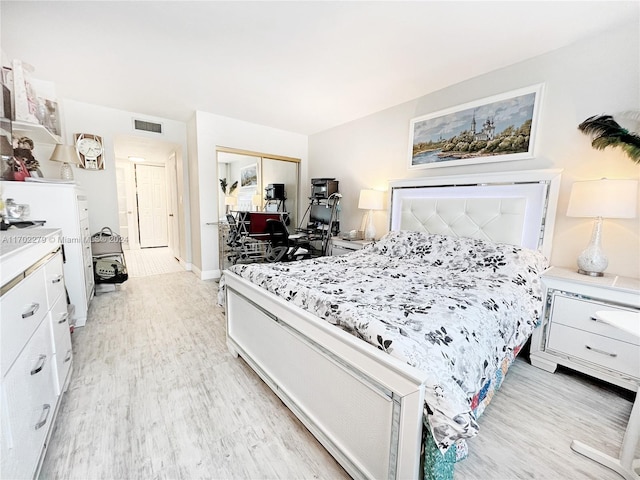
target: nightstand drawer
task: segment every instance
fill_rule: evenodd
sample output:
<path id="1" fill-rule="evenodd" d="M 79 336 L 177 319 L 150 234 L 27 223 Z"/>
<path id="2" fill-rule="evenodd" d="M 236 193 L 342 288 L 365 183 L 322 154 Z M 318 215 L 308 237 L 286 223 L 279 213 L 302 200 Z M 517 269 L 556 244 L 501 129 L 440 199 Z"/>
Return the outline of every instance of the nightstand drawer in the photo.
<path id="1" fill-rule="evenodd" d="M 598 311 L 635 311 L 637 310 L 623 308 L 606 303 L 582 298 L 574 298 L 556 294 L 554 297 L 551 315 L 553 324 L 560 324 L 625 342 L 640 345 L 640 338 L 634 336 L 612 326 L 596 321 L 595 314 Z M 635 358 L 636 363 L 640 363 L 640 357 Z"/>
<path id="2" fill-rule="evenodd" d="M 582 330 L 554 323 L 551 327 L 548 348 L 625 374 L 640 378 L 640 346 L 599 335 Z"/>

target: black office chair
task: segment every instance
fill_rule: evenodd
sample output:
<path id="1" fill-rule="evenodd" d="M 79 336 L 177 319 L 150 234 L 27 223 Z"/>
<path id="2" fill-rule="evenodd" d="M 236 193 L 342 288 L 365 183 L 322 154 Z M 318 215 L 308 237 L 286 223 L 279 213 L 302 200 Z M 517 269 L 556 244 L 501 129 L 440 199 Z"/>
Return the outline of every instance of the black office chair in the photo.
<path id="1" fill-rule="evenodd" d="M 229 225 L 229 230 L 228 235 L 226 239 L 226 244 L 229 248 L 231 252 L 226 259 L 234 265 L 236 264 L 241 255 L 242 248 L 242 244 L 241 240 L 242 236 L 235 218 L 233 214 L 226 214 L 227 221 Z"/>
<path id="2" fill-rule="evenodd" d="M 310 257 L 309 250 L 303 247 L 299 241 L 300 236 L 291 236 L 288 231 L 285 225 L 282 221 L 274 219 L 266 219 L 266 232 L 269 236 L 268 245 L 267 244 L 265 259 L 269 262 L 274 262 L 299 260 Z"/>
<path id="3" fill-rule="evenodd" d="M 226 240 L 226 244 L 230 247 L 235 247 L 239 245 L 241 236 L 239 230 L 235 217 L 231 214 L 226 214 L 227 221 L 229 225 L 229 234 Z"/>

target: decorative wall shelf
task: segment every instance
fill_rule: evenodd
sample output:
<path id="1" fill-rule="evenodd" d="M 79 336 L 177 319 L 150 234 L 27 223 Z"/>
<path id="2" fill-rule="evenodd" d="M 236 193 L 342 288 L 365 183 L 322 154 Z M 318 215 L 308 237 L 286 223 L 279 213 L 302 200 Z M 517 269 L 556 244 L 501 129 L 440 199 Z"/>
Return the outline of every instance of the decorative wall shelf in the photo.
<path id="1" fill-rule="evenodd" d="M 17 121 L 12 121 L 12 131 L 15 136 L 26 136 L 33 140 L 34 144 L 46 144 L 48 145 L 61 144 L 62 140 L 60 136 L 52 133 L 43 126 L 43 125 Z"/>

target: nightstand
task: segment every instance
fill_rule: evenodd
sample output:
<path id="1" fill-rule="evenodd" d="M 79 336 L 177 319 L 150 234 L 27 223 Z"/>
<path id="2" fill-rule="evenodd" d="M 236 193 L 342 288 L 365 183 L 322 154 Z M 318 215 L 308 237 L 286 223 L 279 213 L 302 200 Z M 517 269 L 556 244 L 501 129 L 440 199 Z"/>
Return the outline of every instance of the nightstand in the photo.
<path id="1" fill-rule="evenodd" d="M 344 254 L 359 250 L 373 241 L 369 240 L 349 240 L 333 237 L 331 239 L 331 256 L 343 255 Z"/>
<path id="2" fill-rule="evenodd" d="M 566 268 L 552 267 L 541 276 L 545 301 L 542 313 L 542 324 L 533 332 L 530 356 L 531 364 L 553 373 L 559 364 L 631 390 L 636 390 L 640 382 L 640 338 L 598 320 L 594 314 L 599 311 L 627 311 L 638 312 L 640 308 L 640 280 L 606 274 L 602 277 L 588 277 Z"/>

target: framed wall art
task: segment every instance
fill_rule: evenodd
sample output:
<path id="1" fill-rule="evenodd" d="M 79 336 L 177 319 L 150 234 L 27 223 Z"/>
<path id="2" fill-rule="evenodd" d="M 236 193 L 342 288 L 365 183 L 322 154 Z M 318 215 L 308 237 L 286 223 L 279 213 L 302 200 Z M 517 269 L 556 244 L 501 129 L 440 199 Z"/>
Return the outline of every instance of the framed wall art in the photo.
<path id="1" fill-rule="evenodd" d="M 241 188 L 252 187 L 257 187 L 258 183 L 258 177 L 257 164 L 252 164 L 240 168 L 240 184 Z"/>
<path id="2" fill-rule="evenodd" d="M 528 159 L 533 158 L 536 132 L 543 88 L 543 84 L 539 84 L 450 108 L 412 119 L 410 125 L 409 168 L 416 169 Z"/>

